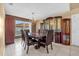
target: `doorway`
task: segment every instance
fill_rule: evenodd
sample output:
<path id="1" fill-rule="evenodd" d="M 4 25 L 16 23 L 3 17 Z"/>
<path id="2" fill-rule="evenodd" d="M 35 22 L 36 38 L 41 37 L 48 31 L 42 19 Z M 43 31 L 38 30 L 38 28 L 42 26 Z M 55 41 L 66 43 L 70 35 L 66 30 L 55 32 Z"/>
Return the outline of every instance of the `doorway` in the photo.
<path id="1" fill-rule="evenodd" d="M 21 31 L 22 29 L 27 30 L 29 30 L 29 32 L 33 31 L 31 29 L 31 25 L 32 23 L 28 21 L 22 20 L 24 19 L 16 18 L 15 21 L 15 39 L 21 38 Z"/>

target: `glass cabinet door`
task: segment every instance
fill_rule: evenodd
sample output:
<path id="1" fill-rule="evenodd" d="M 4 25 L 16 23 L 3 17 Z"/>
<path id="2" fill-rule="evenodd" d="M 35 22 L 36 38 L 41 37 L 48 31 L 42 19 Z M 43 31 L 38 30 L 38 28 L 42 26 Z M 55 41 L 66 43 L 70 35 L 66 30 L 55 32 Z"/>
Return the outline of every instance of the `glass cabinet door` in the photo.
<path id="1" fill-rule="evenodd" d="M 49 30 L 49 20 L 45 20 L 44 24 L 45 28 L 44 26 L 45 30 Z"/>
<path id="2" fill-rule="evenodd" d="M 56 18 L 51 18 L 44 20 L 44 28 L 48 30 L 53 30 L 57 32 L 60 32 L 61 30 L 61 19 L 63 18 L 59 17 L 54 17 Z"/>
<path id="3" fill-rule="evenodd" d="M 54 30 L 54 19 L 50 19 L 50 30 Z"/>
<path id="4" fill-rule="evenodd" d="M 70 32 L 69 21 L 66 21 L 66 33 L 69 33 Z"/>
<path id="5" fill-rule="evenodd" d="M 58 18 L 57 21 L 58 24 L 57 25 L 58 32 L 61 32 L 61 18 Z"/>
<path id="6" fill-rule="evenodd" d="M 70 20 L 68 19 L 63 19 L 63 33 L 65 34 L 69 34 L 70 32 Z"/>
<path id="7" fill-rule="evenodd" d="M 54 34 L 55 38 L 55 42 L 58 43 L 62 43 L 61 30 L 61 23 L 62 17 L 55 17 L 54 21 L 55 27 L 55 32 L 54 30 L 55 36 Z"/>
<path id="8" fill-rule="evenodd" d="M 44 30 L 44 23 L 41 23 L 40 25 L 40 29 L 43 30 Z"/>
<path id="9" fill-rule="evenodd" d="M 61 22 L 62 18 L 60 18 L 56 17 L 54 21 L 55 27 L 55 31 L 57 32 L 61 32 Z"/>

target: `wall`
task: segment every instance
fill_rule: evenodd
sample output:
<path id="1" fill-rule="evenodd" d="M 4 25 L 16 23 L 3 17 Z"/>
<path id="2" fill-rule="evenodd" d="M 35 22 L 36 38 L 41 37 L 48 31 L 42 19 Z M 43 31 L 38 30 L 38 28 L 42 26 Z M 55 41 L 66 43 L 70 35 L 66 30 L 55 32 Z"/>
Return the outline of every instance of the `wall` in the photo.
<path id="1" fill-rule="evenodd" d="M 79 8 L 75 8 L 77 9 L 73 9 L 71 12 L 72 24 L 72 32 L 71 30 L 72 34 L 71 38 L 72 40 L 71 41 L 71 45 L 74 45 L 79 46 L 79 27 L 76 25 L 79 25 L 79 19 L 78 21 L 79 17 Z"/>
<path id="2" fill-rule="evenodd" d="M 43 22 L 42 20 L 37 20 L 36 25 L 36 31 L 37 33 L 40 28 L 40 23 L 44 23 Z"/>
<path id="3" fill-rule="evenodd" d="M 71 43 L 73 45 L 79 46 L 79 25 L 78 27 L 79 23 L 79 12 L 78 14 L 74 14 L 71 16 L 72 22 L 72 33 L 71 40 L 72 38 Z"/>
<path id="4" fill-rule="evenodd" d="M 2 4 L 0 4 L 0 55 L 3 55 L 4 53 L 4 51 L 5 47 L 4 49 L 5 45 L 5 15 L 4 8 Z"/>
<path id="5" fill-rule="evenodd" d="M 37 26 L 36 21 L 32 21 L 32 33 L 35 33 L 36 31 L 36 24 Z"/>
<path id="6" fill-rule="evenodd" d="M 76 14 L 78 14 L 79 12 L 79 8 L 75 8 L 77 9 L 71 9 L 71 15 Z"/>
<path id="7" fill-rule="evenodd" d="M 44 22 L 42 21 L 44 20 L 34 20 L 36 21 L 32 21 L 32 32 L 38 32 L 38 31 L 40 28 L 40 23 Z"/>
<path id="8" fill-rule="evenodd" d="M 77 9 L 72 9 L 71 12 L 71 37 L 72 41 L 71 39 L 71 45 L 74 45 L 79 46 L 79 25 L 78 27 L 79 23 L 79 8 L 75 8 Z"/>

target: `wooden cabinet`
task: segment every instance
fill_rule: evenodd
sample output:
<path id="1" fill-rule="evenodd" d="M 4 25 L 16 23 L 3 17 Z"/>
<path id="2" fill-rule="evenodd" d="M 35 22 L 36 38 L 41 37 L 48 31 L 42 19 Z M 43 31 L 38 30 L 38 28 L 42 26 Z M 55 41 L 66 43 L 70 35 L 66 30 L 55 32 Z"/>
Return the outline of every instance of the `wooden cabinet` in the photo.
<path id="1" fill-rule="evenodd" d="M 63 38 L 63 44 L 68 45 L 70 45 L 70 19 L 68 18 L 66 18 L 62 20 L 62 24 L 63 36 L 64 40 Z"/>
<path id="2" fill-rule="evenodd" d="M 62 43 L 63 41 L 62 29 L 61 31 L 62 27 L 61 26 L 62 16 L 58 16 L 56 17 L 49 17 L 44 20 L 44 24 L 45 28 L 43 29 L 48 30 L 53 30 L 54 31 L 53 36 L 54 34 L 54 40 L 55 38 L 54 42 L 57 43 Z"/>
<path id="3" fill-rule="evenodd" d="M 62 34 L 62 30 L 60 29 L 62 29 L 61 25 L 62 17 L 60 16 L 54 17 L 55 20 L 54 21 L 55 26 L 54 24 L 55 28 L 55 32 L 54 30 L 55 34 L 55 43 L 62 43 L 63 41 Z"/>
<path id="4" fill-rule="evenodd" d="M 45 28 L 44 23 L 41 23 L 40 25 L 40 29 L 43 30 L 44 30 L 44 26 Z"/>
<path id="5" fill-rule="evenodd" d="M 44 29 L 47 30 L 53 30 L 53 24 L 54 26 L 53 22 L 54 24 L 53 19 L 53 17 L 49 17 L 45 19 L 44 22 Z"/>
<path id="6" fill-rule="evenodd" d="M 62 43 L 61 36 L 62 38 L 61 33 L 61 32 L 55 32 L 55 43 Z"/>
<path id="7" fill-rule="evenodd" d="M 5 22 L 5 43 L 8 44 L 14 43 L 15 35 L 15 21 L 13 16 L 6 15 Z"/>
<path id="8" fill-rule="evenodd" d="M 54 40 L 55 38 L 54 42 L 57 43 L 59 43 L 67 45 L 70 45 L 70 19 L 68 18 L 62 19 L 62 16 L 58 16 L 54 17 L 50 17 L 46 18 L 43 22 L 43 29 L 46 30 L 53 30 L 54 31 L 54 35 L 53 33 L 54 36 Z"/>
<path id="9" fill-rule="evenodd" d="M 50 21 L 51 20 L 47 19 L 44 21 L 44 28 L 45 30 L 49 30 L 50 28 Z"/>

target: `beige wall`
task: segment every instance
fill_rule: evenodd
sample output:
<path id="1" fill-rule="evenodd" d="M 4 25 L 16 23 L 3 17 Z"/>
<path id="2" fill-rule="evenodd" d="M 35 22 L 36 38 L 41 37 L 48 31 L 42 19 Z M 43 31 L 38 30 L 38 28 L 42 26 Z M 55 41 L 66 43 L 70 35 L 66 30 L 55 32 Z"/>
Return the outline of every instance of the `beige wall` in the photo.
<path id="1" fill-rule="evenodd" d="M 79 25 L 78 27 L 79 23 L 79 8 L 75 8 L 75 6 L 72 10 L 71 8 L 71 20 L 72 18 L 71 23 L 71 37 L 72 41 L 71 39 L 71 45 L 79 46 Z"/>
<path id="2" fill-rule="evenodd" d="M 5 41 L 5 14 L 4 9 L 2 4 L 0 4 L 0 55 L 3 55 L 4 54 L 4 50 L 5 44 L 4 45 Z"/>
<path id="3" fill-rule="evenodd" d="M 79 14 L 79 8 L 76 8 L 71 10 L 71 15 L 74 14 Z"/>
<path id="4" fill-rule="evenodd" d="M 37 33 L 40 28 L 40 23 L 44 23 L 43 22 L 42 20 L 37 20 L 36 23 L 36 31 Z"/>
<path id="5" fill-rule="evenodd" d="M 36 21 L 32 21 L 32 32 L 35 33 L 36 31 Z"/>

